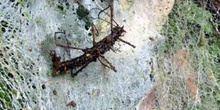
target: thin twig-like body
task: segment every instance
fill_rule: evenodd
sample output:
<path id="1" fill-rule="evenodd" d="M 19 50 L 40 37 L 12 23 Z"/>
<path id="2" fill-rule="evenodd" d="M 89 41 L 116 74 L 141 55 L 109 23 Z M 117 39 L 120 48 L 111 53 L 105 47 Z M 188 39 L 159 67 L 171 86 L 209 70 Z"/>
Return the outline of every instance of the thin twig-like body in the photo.
<path id="1" fill-rule="evenodd" d="M 70 48 L 80 50 L 84 52 L 84 54 L 78 57 L 74 58 L 70 60 L 60 62 L 60 57 L 57 57 L 56 53 L 55 51 L 51 51 L 52 60 L 53 66 L 53 70 L 52 74 L 55 75 L 59 72 L 65 72 L 68 70 L 70 70 L 80 68 L 73 74 L 71 75 L 75 76 L 89 64 L 92 62 L 96 61 L 97 59 L 105 66 L 111 69 L 116 72 L 116 70 L 114 66 L 103 56 L 107 51 L 111 50 L 116 41 L 121 41 L 135 48 L 135 46 L 128 42 L 123 40 L 120 38 L 125 31 L 124 28 L 124 26 L 121 27 L 116 23 L 118 25 L 113 27 L 112 22 L 113 18 L 111 18 L 111 33 L 101 40 L 99 42 L 95 42 L 95 38 L 93 35 L 93 47 L 84 49 L 73 47 L 66 46 L 59 44 L 56 45 L 59 46 L 66 48 Z M 111 11 L 112 11 L 113 11 L 112 3 L 109 7 L 110 7 Z M 94 32 L 94 28 L 92 25 L 92 29 Z M 100 59 L 104 60 L 105 62 L 105 63 L 102 61 Z M 111 13 L 112 16 L 112 12 L 111 12 Z M 104 10 L 106 10 L 105 8 Z M 106 63 L 108 64 L 105 64 Z"/>
<path id="2" fill-rule="evenodd" d="M 114 27 L 112 33 L 110 34 L 100 41 L 94 44 L 93 47 L 84 49 L 81 50 L 85 53 L 84 54 L 80 56 L 73 59 L 61 62 L 59 57 L 57 57 L 55 51 L 52 51 L 51 53 L 53 64 L 53 75 L 56 75 L 58 71 L 59 72 L 64 72 L 68 70 L 75 69 L 80 67 L 84 67 L 82 66 L 87 65 L 92 62 L 97 60 L 100 56 L 104 54 L 112 48 L 115 43 L 119 38 L 125 31 L 123 28 L 124 27 L 115 26 L 117 27 Z M 111 68 L 115 71 L 117 71 L 113 69 L 114 68 Z M 109 65 L 111 65 L 110 63 Z"/>

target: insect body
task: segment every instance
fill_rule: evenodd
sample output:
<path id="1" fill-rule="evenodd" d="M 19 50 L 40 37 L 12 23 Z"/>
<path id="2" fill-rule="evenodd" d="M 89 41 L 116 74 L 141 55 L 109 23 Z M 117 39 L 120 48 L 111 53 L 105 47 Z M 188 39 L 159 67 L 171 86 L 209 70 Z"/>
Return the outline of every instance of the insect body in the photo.
<path id="1" fill-rule="evenodd" d="M 65 72 L 68 70 L 76 69 L 77 68 L 81 68 L 78 70 L 73 74 L 71 75 L 75 76 L 76 75 L 84 68 L 90 63 L 96 61 L 97 59 L 105 66 L 111 69 L 116 72 L 116 70 L 114 66 L 109 62 L 108 61 L 103 55 L 104 54 L 111 49 L 112 51 L 112 48 L 116 41 L 121 41 L 135 48 L 135 46 L 125 41 L 120 38 L 125 31 L 123 26 L 121 27 L 117 25 L 118 26 L 113 27 L 110 34 L 98 42 L 95 42 L 94 35 L 93 38 L 93 47 L 83 49 L 74 47 L 64 46 L 60 44 L 58 44 L 58 46 L 70 48 L 76 49 L 80 50 L 84 52 L 84 54 L 78 57 L 74 58 L 73 59 L 61 62 L 59 56 L 58 58 L 55 51 L 51 51 L 52 60 L 53 64 L 53 70 L 52 74 L 55 75 L 59 72 Z"/>

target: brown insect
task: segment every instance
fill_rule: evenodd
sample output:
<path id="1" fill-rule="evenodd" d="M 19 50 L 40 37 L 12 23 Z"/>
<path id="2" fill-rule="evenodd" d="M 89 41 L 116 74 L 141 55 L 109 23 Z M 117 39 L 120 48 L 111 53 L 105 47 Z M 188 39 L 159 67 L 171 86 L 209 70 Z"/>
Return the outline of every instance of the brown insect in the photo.
<path id="1" fill-rule="evenodd" d="M 83 55 L 77 57 L 70 60 L 64 61 L 61 62 L 60 60 L 61 58 L 57 56 L 55 51 L 51 51 L 50 55 L 52 56 L 53 70 L 52 75 L 56 75 L 59 72 L 65 72 L 68 70 L 76 69 L 79 68 L 76 72 L 71 75 L 74 76 L 75 76 L 81 71 L 89 64 L 92 62 L 96 61 L 98 59 L 101 63 L 103 65 L 111 69 L 116 72 L 117 71 L 113 65 L 103 56 L 107 51 L 111 50 L 115 51 L 112 48 L 116 41 L 121 41 L 135 48 L 135 46 L 128 42 L 120 38 L 123 34 L 123 33 L 127 31 L 124 30 L 124 26 L 121 27 L 114 21 L 116 24 L 117 25 L 113 27 L 112 22 L 113 18 L 111 18 L 111 33 L 104 38 L 98 42 L 95 41 L 95 34 L 93 34 L 93 46 L 90 48 L 85 48 L 85 49 L 74 47 L 66 46 L 61 44 L 57 44 L 55 45 L 60 46 L 66 48 L 70 48 L 80 50 L 84 52 Z M 111 14 L 112 12 L 113 8 L 112 5 L 109 5 L 110 10 L 111 9 Z M 94 25 L 93 24 L 92 27 L 92 33 L 95 29 Z M 108 64 L 106 64 L 102 61 L 104 61 Z M 55 35 L 58 33 L 60 32 L 56 32 Z M 103 9 L 106 10 L 107 8 Z M 109 16 L 111 17 L 113 16 Z"/>

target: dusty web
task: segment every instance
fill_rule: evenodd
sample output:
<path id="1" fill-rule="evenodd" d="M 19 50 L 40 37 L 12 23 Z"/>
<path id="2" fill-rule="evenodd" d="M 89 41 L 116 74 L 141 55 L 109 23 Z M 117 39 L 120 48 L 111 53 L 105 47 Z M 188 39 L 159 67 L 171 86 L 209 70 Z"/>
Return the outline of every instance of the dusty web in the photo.
<path id="1" fill-rule="evenodd" d="M 69 72 L 65 74 L 54 77 L 51 74 L 51 59 L 49 55 L 49 50 L 56 50 L 63 59 L 61 60 L 66 60 L 82 54 L 80 52 L 73 50 L 60 48 L 54 45 L 54 33 L 58 31 L 65 31 L 66 35 L 60 34 L 57 36 L 61 38 L 60 42 L 83 48 L 92 46 L 92 40 L 88 29 L 89 23 L 84 19 L 79 19 L 77 15 L 77 10 L 80 5 L 72 0 L 57 0 L 53 1 L 49 0 L 44 0 L 39 2 L 39 0 L 1 0 L 0 3 L 0 29 L 0 73 L 0 108 L 7 109 L 55 109 L 59 110 L 64 109 L 73 109 L 65 104 L 73 100 L 77 103 L 76 109 L 80 110 L 91 109 L 89 110 L 123 109 L 125 110 L 134 108 L 140 99 L 149 88 L 151 83 L 148 77 L 148 61 L 152 55 L 149 52 L 151 48 L 146 42 L 148 42 L 148 30 L 143 30 L 144 26 L 130 22 L 135 18 L 131 18 L 129 14 L 133 14 L 128 10 L 135 10 L 131 7 L 137 3 L 131 1 L 115 2 L 115 17 L 119 24 L 120 25 L 124 25 L 128 31 L 124 38 L 137 46 L 136 51 L 123 43 L 117 43 L 116 46 L 120 46 L 121 52 L 107 52 L 105 56 L 116 68 L 119 71 L 116 73 L 104 67 L 98 62 L 93 62 L 76 77 L 72 78 Z M 92 8 L 103 8 L 107 6 L 106 2 L 87 0 L 85 0 L 80 3 L 88 10 Z M 141 32 L 128 32 L 131 27 L 129 23 L 136 26 L 135 28 L 141 27 Z M 98 12 L 96 11 L 91 12 L 91 16 L 95 16 Z M 144 25 L 148 25 L 149 21 L 145 20 Z M 121 4 L 127 4 L 125 9 Z M 98 28 L 103 28 L 104 30 L 102 23 Z M 136 14 L 136 17 L 140 17 L 141 15 Z M 127 16 L 123 13 L 129 13 Z M 106 33 L 103 32 L 104 37 Z"/>

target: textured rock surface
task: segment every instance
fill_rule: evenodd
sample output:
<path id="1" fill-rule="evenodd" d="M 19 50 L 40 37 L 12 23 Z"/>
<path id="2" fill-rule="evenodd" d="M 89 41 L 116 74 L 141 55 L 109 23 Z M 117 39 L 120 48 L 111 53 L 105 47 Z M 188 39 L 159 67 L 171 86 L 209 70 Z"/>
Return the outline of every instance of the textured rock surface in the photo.
<path id="1" fill-rule="evenodd" d="M 114 46 L 122 51 L 115 53 L 111 51 L 104 55 L 116 68 L 119 71 L 116 73 L 104 67 L 98 62 L 94 62 L 90 64 L 77 76 L 72 78 L 69 73 L 55 77 L 51 76 L 51 64 L 49 54 L 49 50 L 54 49 L 66 60 L 82 54 L 78 51 L 55 47 L 53 40 L 54 33 L 61 30 L 66 32 L 66 38 L 71 45 L 84 48 L 92 46 L 92 38 L 84 28 L 85 23 L 81 20 L 78 20 L 75 11 L 78 5 L 71 0 L 61 2 L 53 1 L 43 1 L 33 0 L 30 2 L 7 0 L 0 1 L 0 7 L 1 33 L 0 43 L 1 63 L 1 80 L 2 88 L 8 88 L 6 92 L 11 97 L 0 100 L 2 104 L 1 108 L 26 109 L 54 109 L 58 110 L 65 109 L 72 109 L 69 105 L 67 108 L 66 104 L 74 100 L 78 110 L 105 110 L 110 109 L 119 110 L 125 110 L 134 109 L 141 97 L 150 89 L 151 83 L 149 76 L 150 67 L 149 62 L 153 55 L 152 51 L 154 43 L 148 37 L 156 38 L 155 36 L 159 37 L 158 31 L 161 27 L 166 17 L 172 6 L 173 1 L 163 0 L 162 2 L 159 0 L 141 1 L 132 1 L 122 0 L 114 2 L 114 20 L 120 25 L 124 25 L 126 32 L 123 39 L 133 44 L 137 47 L 134 49 L 120 42 Z M 82 4 L 89 9 L 93 7 L 104 8 L 108 5 L 97 0 L 93 2 L 89 0 L 84 0 Z M 102 23 L 97 22 L 96 24 L 101 33 L 98 39 L 100 39 L 107 34 L 107 30 L 111 27 Z M 90 13 L 95 16 L 98 13 L 95 11 Z"/>

